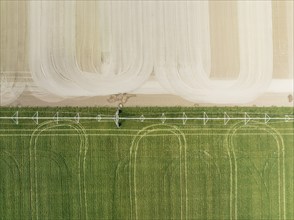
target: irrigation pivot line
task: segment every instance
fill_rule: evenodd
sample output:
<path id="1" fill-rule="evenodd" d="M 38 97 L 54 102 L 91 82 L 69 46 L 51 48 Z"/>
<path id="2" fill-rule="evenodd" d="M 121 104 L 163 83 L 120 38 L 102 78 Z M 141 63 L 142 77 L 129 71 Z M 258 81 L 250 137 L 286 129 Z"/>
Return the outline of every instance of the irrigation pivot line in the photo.
<path id="1" fill-rule="evenodd" d="M 52 116 L 40 116 L 38 111 L 33 116 L 29 117 L 25 116 L 20 116 L 18 110 L 11 116 L 0 116 L 0 120 L 11 120 L 18 125 L 20 120 L 33 120 L 34 124 L 38 124 L 40 120 L 52 120 L 57 123 L 62 120 L 74 120 L 76 123 L 80 123 L 81 120 L 91 120 L 99 122 L 109 120 L 114 120 L 115 124 L 119 127 L 119 120 L 136 120 L 142 122 L 149 120 L 157 120 L 164 124 L 168 120 L 181 120 L 184 126 L 188 120 L 196 120 L 203 121 L 204 126 L 210 121 L 217 121 L 222 120 L 226 126 L 230 121 L 237 120 L 243 121 L 246 126 L 250 121 L 255 120 L 262 120 L 266 124 L 272 120 L 279 120 L 285 122 L 294 122 L 294 114 L 285 114 L 284 116 L 276 117 L 270 117 L 266 112 L 263 117 L 252 117 L 247 113 L 245 112 L 243 117 L 229 117 L 228 113 L 224 112 L 223 116 L 217 117 L 209 117 L 209 113 L 203 112 L 203 117 L 188 117 L 184 112 L 181 117 L 167 117 L 164 112 L 160 117 L 146 117 L 142 114 L 141 116 L 128 117 L 124 116 L 120 116 L 117 111 L 114 116 L 101 116 L 100 114 L 96 116 L 81 116 L 79 112 L 74 116 L 60 116 L 58 111 Z"/>

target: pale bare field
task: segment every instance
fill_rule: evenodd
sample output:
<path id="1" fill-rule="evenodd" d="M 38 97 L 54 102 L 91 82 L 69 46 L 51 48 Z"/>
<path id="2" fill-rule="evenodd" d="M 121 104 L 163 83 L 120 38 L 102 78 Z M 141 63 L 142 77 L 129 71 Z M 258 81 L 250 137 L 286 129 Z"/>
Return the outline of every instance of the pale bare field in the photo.
<path id="1" fill-rule="evenodd" d="M 82 98 L 76 94 L 71 96 L 54 93 L 54 86 L 46 88 L 46 78 L 36 82 L 36 74 L 32 75 L 30 49 L 34 41 L 30 40 L 31 27 L 30 18 L 30 3 L 26 1 L 11 1 L 1 0 L 1 30 L 0 34 L 1 70 L 1 105 L 46 106 L 64 106 L 68 105 L 79 106 L 93 106 L 97 105 L 106 106 L 116 105 L 120 101 L 111 102 L 107 99 L 118 90 L 100 93 L 93 89 L 97 93 L 91 93 L 90 97 L 85 97 L 87 93 L 81 93 Z M 117 46 L 116 53 L 118 66 L 113 70 L 124 72 L 133 64 L 132 56 L 128 57 L 136 48 L 126 33 L 122 31 L 118 32 L 124 44 L 113 44 L 113 38 L 111 30 L 107 26 L 111 20 L 106 12 L 102 15 L 100 2 L 96 1 L 77 1 L 74 11 L 75 17 L 75 37 L 74 41 L 75 46 L 74 57 L 80 72 L 88 76 L 89 73 L 100 79 L 101 74 L 101 86 L 104 80 L 112 80 L 103 76 L 105 69 L 110 68 L 108 63 L 114 60 L 111 54 L 113 47 Z M 238 22 L 238 3 L 233 1 L 209 1 L 207 6 L 208 12 L 209 40 L 206 39 L 208 47 L 198 48 L 203 51 L 202 57 L 209 57 L 209 61 L 203 60 L 203 68 L 210 80 L 233 80 L 238 78 L 241 70 L 240 55 L 240 26 Z M 232 101 L 228 98 L 222 103 L 201 100 L 197 101 L 186 96 L 184 91 L 180 95 L 177 91 L 171 92 L 160 83 L 152 83 L 160 72 L 156 66 L 156 56 L 153 61 L 155 68 L 151 64 L 149 80 L 145 81 L 132 90 L 120 90 L 126 93 L 136 95 L 127 100 L 126 105 L 131 106 L 174 106 L 181 105 L 185 106 L 202 105 L 231 105 L 250 106 L 254 105 L 261 106 L 294 106 L 288 96 L 293 94 L 293 87 L 287 83 L 287 90 L 283 84 L 274 88 L 274 84 L 263 93 L 249 101 L 241 103 Z M 272 25 L 272 80 L 283 79 L 293 80 L 293 1 L 272 1 L 271 7 Z M 71 50 L 66 43 L 65 37 L 61 37 L 51 43 L 52 49 L 50 53 L 56 65 L 56 72 L 63 72 L 68 69 L 71 75 L 70 64 L 59 62 L 62 56 L 66 56 Z M 68 4 L 55 2 L 51 7 L 59 7 L 60 11 L 53 15 L 55 21 L 52 24 L 53 30 L 61 36 L 64 31 L 63 26 L 58 24 L 58 20 L 66 20 Z M 122 12 L 121 16 L 126 23 L 132 19 Z M 178 62 L 185 64 L 186 60 L 179 58 Z M 132 25 L 125 27 L 133 33 Z M 113 79 L 121 74 L 113 74 Z M 166 6 L 172 10 L 173 6 Z M 225 98 L 221 95 L 217 99 Z M 161 43 L 154 47 L 159 48 Z M 108 7 L 104 5 L 104 9 Z"/>

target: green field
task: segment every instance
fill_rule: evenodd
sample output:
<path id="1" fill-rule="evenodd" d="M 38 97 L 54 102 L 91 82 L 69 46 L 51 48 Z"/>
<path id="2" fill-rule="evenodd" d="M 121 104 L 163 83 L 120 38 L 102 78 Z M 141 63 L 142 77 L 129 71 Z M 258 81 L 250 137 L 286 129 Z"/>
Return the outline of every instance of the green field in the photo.
<path id="1" fill-rule="evenodd" d="M 121 117 L 138 117 L 143 114 L 145 118 L 150 117 L 154 120 L 129 120 L 123 119 L 121 128 L 117 129 L 113 120 L 88 120 L 81 117 L 114 116 L 115 108 L 0 108 L 0 158 L 0 219 L 42 219 L 54 220 L 63 219 L 147 219 L 214 219 L 294 219 L 294 121 L 272 119 L 266 123 L 263 118 L 265 112 L 272 118 L 282 118 L 286 115 L 293 117 L 293 108 L 124 108 Z M 225 126 L 223 120 L 208 120 L 206 124 L 201 120 L 187 120 L 185 124 L 180 120 L 167 119 L 164 123 L 160 120 L 163 112 L 167 118 L 182 117 L 184 111 L 188 117 L 202 117 L 205 111 L 210 118 L 223 117 L 225 111 L 232 118 Z M 40 118 L 37 125 L 33 120 L 20 117 L 32 117 L 37 110 L 40 117 L 53 117 L 58 111 L 59 121 Z M 12 115 L 18 110 L 18 125 L 12 119 L 3 119 Z M 251 118 L 246 125 L 242 119 L 246 111 Z M 81 119 L 78 123 L 69 117 L 75 117 L 79 111 Z"/>

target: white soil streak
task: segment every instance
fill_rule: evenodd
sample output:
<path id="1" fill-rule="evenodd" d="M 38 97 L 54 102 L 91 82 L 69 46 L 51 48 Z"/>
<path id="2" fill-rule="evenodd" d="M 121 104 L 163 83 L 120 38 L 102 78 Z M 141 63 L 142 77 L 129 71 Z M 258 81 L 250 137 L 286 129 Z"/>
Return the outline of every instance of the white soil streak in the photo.
<path id="1" fill-rule="evenodd" d="M 102 96 L 123 93 L 143 92 L 147 94 L 154 94 L 157 90 L 180 96 L 188 101 L 223 104 L 249 103 L 270 90 L 278 93 L 287 85 L 287 92 L 293 93 L 292 83 L 293 75 L 293 2 L 251 1 L 242 1 L 223 3 L 220 7 L 205 1 L 59 1 L 7 1 L 1 2 L 1 40 L 1 73 L 0 105 L 7 105 L 17 100 L 24 91 L 29 91 L 38 98 L 47 102 L 57 102 L 68 98 Z M 219 26 L 218 17 L 227 10 L 233 15 L 230 22 L 226 16 L 223 21 L 234 23 L 234 29 L 227 23 L 223 25 L 226 30 L 224 43 L 227 47 L 228 57 L 235 58 L 228 61 L 219 54 L 227 51 L 221 46 L 215 28 Z M 271 88 L 273 75 L 289 81 Z M 155 87 L 143 87 L 151 81 L 155 82 Z M 235 43 L 229 44 L 231 38 Z M 222 73 L 224 78 L 218 79 Z M 223 48 L 218 54 L 218 48 Z M 15 29 L 8 28 L 15 25 Z"/>

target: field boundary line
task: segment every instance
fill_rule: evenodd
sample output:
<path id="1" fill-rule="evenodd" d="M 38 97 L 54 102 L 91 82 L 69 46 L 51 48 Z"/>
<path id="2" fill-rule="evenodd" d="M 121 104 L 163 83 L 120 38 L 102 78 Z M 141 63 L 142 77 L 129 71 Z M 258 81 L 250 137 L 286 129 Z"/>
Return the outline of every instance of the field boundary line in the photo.
<path id="1" fill-rule="evenodd" d="M 25 116 L 19 116 L 18 111 L 17 111 L 11 116 L 0 116 L 0 120 L 13 120 L 14 123 L 18 124 L 20 120 L 33 120 L 37 125 L 39 120 L 52 120 L 57 122 L 63 120 L 73 120 L 78 123 L 82 120 L 92 120 L 100 122 L 101 121 L 109 121 L 107 120 L 113 121 L 119 128 L 118 124 L 120 120 L 130 120 L 142 122 L 149 120 L 149 121 L 158 120 L 164 124 L 166 120 L 172 120 L 170 121 L 180 120 L 184 126 L 188 120 L 202 121 L 204 126 L 210 121 L 223 121 L 223 125 L 226 126 L 229 121 L 243 121 L 245 125 L 250 121 L 260 120 L 264 121 L 264 124 L 268 124 L 270 120 L 271 121 L 280 120 L 284 122 L 290 122 L 294 121 L 294 117 L 293 113 L 289 114 L 280 114 L 284 117 L 277 117 L 276 114 L 270 117 L 269 113 L 264 113 L 263 117 L 251 116 L 246 112 L 244 112 L 242 117 L 238 116 L 230 117 L 225 111 L 221 117 L 212 116 L 212 117 L 208 116 L 206 112 L 203 112 L 203 115 L 201 116 L 188 117 L 185 112 L 182 112 L 183 115 L 181 117 L 177 116 L 173 117 L 166 117 L 165 113 L 162 113 L 161 117 L 157 116 L 158 117 L 150 117 L 146 116 L 146 118 L 143 114 L 140 116 L 120 116 L 118 112 L 113 115 L 109 116 L 110 115 L 101 116 L 100 114 L 97 116 L 80 116 L 80 113 L 75 113 L 75 116 L 59 116 L 59 111 L 53 116 L 39 116 L 38 111 L 31 117 Z M 212 115 L 221 115 L 219 113 Z M 235 115 L 237 113 L 229 113 Z"/>

